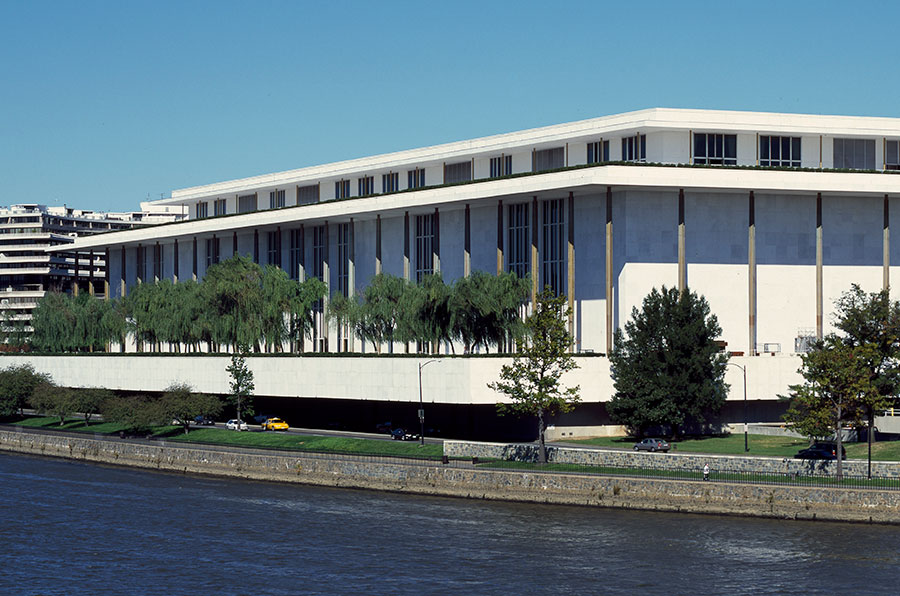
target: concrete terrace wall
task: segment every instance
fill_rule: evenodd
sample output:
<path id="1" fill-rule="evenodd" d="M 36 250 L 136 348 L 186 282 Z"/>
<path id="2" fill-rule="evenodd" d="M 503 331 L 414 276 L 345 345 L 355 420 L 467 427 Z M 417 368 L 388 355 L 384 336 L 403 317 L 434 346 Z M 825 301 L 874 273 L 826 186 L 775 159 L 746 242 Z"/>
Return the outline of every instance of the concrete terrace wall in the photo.
<path id="1" fill-rule="evenodd" d="M 350 457 L 290 454 L 174 447 L 163 444 L 107 440 L 0 430 L 0 450 L 175 472 L 206 474 L 250 479 L 382 490 L 433 495 L 513 501 L 784 518 L 896 523 L 900 516 L 900 491 L 842 490 L 778 486 L 734 485 L 722 483 L 597 477 L 588 475 L 539 473 L 487 470 L 461 465 L 420 464 Z"/>
<path id="2" fill-rule="evenodd" d="M 700 472 L 705 463 L 709 465 L 712 472 L 756 472 L 772 474 L 829 476 L 835 474 L 836 462 L 820 460 L 799 460 L 790 458 L 730 456 L 726 455 L 654 453 L 603 449 L 585 449 L 548 447 L 548 460 L 552 462 L 594 466 L 650 468 Z M 444 454 L 450 457 L 479 458 L 518 461 L 537 461 L 537 447 L 533 444 L 519 444 L 479 443 L 456 441 L 444 441 Z M 872 474 L 879 477 L 900 478 L 900 463 L 872 461 Z M 843 464 L 843 474 L 850 476 L 867 476 L 867 461 L 845 460 Z"/>
<path id="3" fill-rule="evenodd" d="M 378 356 L 364 357 L 333 356 L 248 356 L 247 362 L 254 375 L 257 395 L 280 397 L 313 397 L 401 402 L 418 402 L 418 364 L 432 358 Z M 105 387 L 115 390 L 138 391 L 162 391 L 174 382 L 188 383 L 197 391 L 220 394 L 229 393 L 227 367 L 230 362 L 230 355 L 213 356 L 130 354 L 112 355 L 97 354 L 74 356 L 0 355 L 0 367 L 29 363 L 38 371 L 50 374 L 56 383 L 74 387 Z M 442 358 L 422 371 L 422 380 L 425 403 L 462 404 L 493 404 L 501 400 L 500 395 L 488 388 L 487 384 L 498 379 L 501 366 L 511 361 L 507 358 Z M 777 395 L 787 393 L 788 385 L 802 382 L 796 371 L 801 361 L 795 356 L 762 356 L 758 357 L 735 357 L 730 360 L 747 367 L 747 399 L 752 400 L 777 400 Z M 607 357 L 576 357 L 579 368 L 562 378 L 567 385 L 580 385 L 582 403 L 608 402 L 614 391 Z M 736 367 L 729 367 L 725 377 L 731 387 L 728 399 L 735 402 L 743 399 L 742 372 Z"/>

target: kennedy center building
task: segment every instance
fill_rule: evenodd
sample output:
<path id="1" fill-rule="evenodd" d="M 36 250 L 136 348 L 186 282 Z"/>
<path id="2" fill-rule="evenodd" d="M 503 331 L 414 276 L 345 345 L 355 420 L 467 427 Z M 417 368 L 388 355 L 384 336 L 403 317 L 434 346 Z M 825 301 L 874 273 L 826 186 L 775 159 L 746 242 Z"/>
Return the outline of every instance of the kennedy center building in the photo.
<path id="1" fill-rule="evenodd" d="M 575 315 L 571 325 L 576 353 L 588 355 L 581 379 L 601 389 L 586 391 L 589 400 L 608 401 L 611 388 L 605 354 L 611 350 L 613 331 L 622 327 L 652 287 L 688 288 L 706 297 L 723 330 L 721 339 L 750 372 L 774 381 L 755 385 L 755 400 L 772 400 L 796 378 L 797 354 L 832 328 L 833 301 L 855 283 L 867 291 L 878 291 L 900 277 L 900 239 L 891 244 L 890 230 L 900 212 L 900 119 L 676 109 L 651 109 L 182 189 L 153 204 L 186 207 L 190 218 L 181 222 L 76 239 L 74 249 L 105 251 L 110 296 L 121 295 L 136 283 L 162 279 L 201 279 L 209 266 L 238 253 L 283 268 L 296 280 L 315 275 L 328 283 L 330 293 L 358 294 L 379 271 L 415 280 L 436 271 L 448 282 L 477 270 L 531 275 L 534 289 L 547 285 L 568 297 Z M 306 351 L 372 351 L 322 321 Z M 740 386 L 732 377 L 732 398 L 740 398 Z"/>

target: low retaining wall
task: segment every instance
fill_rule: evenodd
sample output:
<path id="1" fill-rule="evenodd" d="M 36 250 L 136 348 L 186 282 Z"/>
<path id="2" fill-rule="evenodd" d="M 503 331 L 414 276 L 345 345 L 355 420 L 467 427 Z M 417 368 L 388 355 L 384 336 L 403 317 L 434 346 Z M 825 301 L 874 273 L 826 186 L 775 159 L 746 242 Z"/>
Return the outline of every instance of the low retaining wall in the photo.
<path id="1" fill-rule="evenodd" d="M 243 450 L 183 447 L 154 442 L 140 443 L 0 430 L 0 450 L 159 470 L 340 487 L 350 487 L 456 497 L 668 511 L 759 516 L 764 517 L 894 523 L 900 522 L 900 491 L 888 491 L 775 486 L 603 477 L 588 475 L 489 470 L 455 462 L 449 465 L 371 459 L 349 456 L 271 453 Z"/>
<path id="2" fill-rule="evenodd" d="M 573 464 L 618 467 L 641 467 L 676 470 L 700 471 L 706 463 L 714 471 L 754 472 L 778 474 L 823 475 L 835 475 L 836 461 L 816 460 L 801 460 L 790 458 L 733 456 L 683 453 L 653 453 L 606 449 L 590 449 L 547 447 L 548 461 Z M 538 448 L 536 444 L 511 444 L 444 441 L 444 454 L 450 457 L 496 459 L 514 461 L 538 461 Z M 872 461 L 872 476 L 900 478 L 900 462 L 886 462 Z M 853 476 L 866 476 L 868 462 L 858 460 L 843 460 L 843 474 Z"/>

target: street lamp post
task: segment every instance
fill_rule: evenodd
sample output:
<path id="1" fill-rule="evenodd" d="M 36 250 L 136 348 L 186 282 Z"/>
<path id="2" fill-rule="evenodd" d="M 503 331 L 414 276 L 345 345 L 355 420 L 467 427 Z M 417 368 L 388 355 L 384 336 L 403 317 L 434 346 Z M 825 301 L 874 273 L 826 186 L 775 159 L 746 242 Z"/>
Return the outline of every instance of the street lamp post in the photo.
<path id="1" fill-rule="evenodd" d="M 419 401 L 419 406 L 418 414 L 420 425 L 420 446 L 424 446 L 424 410 L 422 384 L 422 369 L 429 364 L 441 361 L 434 359 L 418 364 Z"/>
<path id="2" fill-rule="evenodd" d="M 727 364 L 738 368 L 742 371 L 743 377 L 743 390 L 744 412 L 744 424 L 745 446 L 745 452 L 749 452 L 748 437 L 748 426 L 747 403 L 747 393 L 746 386 L 747 382 L 746 371 L 746 367 L 729 361 Z"/>

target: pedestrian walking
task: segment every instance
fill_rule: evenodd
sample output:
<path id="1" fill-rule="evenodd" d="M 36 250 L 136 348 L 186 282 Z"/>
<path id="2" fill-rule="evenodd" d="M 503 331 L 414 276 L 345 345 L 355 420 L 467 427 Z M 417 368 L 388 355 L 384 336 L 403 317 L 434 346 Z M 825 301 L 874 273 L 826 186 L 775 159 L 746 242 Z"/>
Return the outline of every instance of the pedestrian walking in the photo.
<path id="1" fill-rule="evenodd" d="M 703 471 L 703 480 L 708 482 L 709 478 L 709 474 L 710 470 L 708 464 L 704 464 Z"/>

